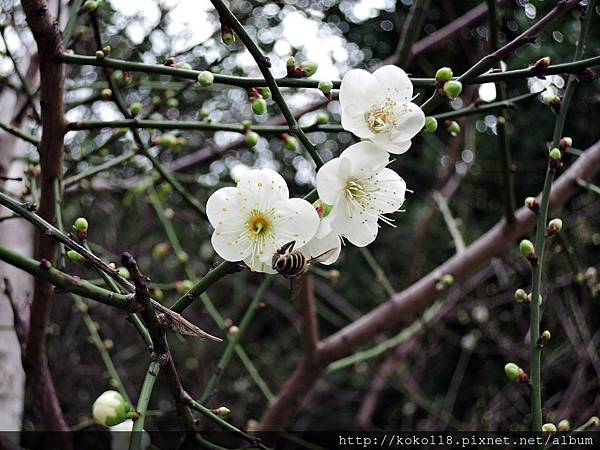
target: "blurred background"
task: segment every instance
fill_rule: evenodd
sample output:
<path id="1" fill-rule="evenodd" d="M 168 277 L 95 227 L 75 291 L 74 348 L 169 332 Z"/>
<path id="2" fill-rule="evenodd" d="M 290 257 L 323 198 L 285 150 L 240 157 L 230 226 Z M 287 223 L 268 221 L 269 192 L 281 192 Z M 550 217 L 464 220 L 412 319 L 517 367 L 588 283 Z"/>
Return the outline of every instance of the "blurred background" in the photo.
<path id="1" fill-rule="evenodd" d="M 514 290 L 530 283 L 529 265 L 513 251 L 483 267 L 466 282 L 449 290 L 423 317 L 406 317 L 409 328 L 397 345 L 377 357 L 327 371 L 292 424 L 290 429 L 527 430 L 529 425 L 529 388 L 508 381 L 502 368 L 509 360 L 528 367 L 529 308 L 514 301 Z M 135 254 L 142 270 L 151 277 L 155 297 L 170 306 L 195 277 L 202 277 L 218 258 L 210 244 L 210 229 L 165 183 L 161 183 L 144 155 L 126 156 L 135 148 L 131 132 L 108 130 L 70 132 L 66 137 L 64 222 L 68 228 L 79 215 L 88 218 L 91 247 L 106 260 L 117 261 L 124 250 Z M 452 137 L 441 123 L 436 134 L 417 135 L 410 150 L 391 164 L 412 190 L 394 228 L 385 226 L 370 249 L 395 292 L 402 290 L 457 252 L 439 207 L 440 200 L 449 207 L 467 246 L 503 217 L 501 173 L 495 115 L 480 114 L 459 120 L 462 132 Z M 600 260 L 600 204 L 596 193 L 586 191 L 577 196 L 561 213 L 565 226 L 561 237 L 551 240 L 544 278 L 542 329 L 552 330 L 552 343 L 545 349 L 542 368 L 544 408 L 547 422 L 566 418 L 578 425 L 597 413 L 600 405 L 599 302 L 596 268 Z M 338 79 L 352 67 L 373 70 L 382 64 L 399 62 L 395 52 L 413 1 L 304 0 L 279 2 L 231 0 L 231 8 L 271 60 L 273 74 L 284 77 L 287 57 L 319 63 L 314 79 Z M 229 47 L 221 42 L 218 17 L 208 0 L 106 0 L 98 11 L 102 40 L 112 47 L 111 57 L 160 64 L 170 57 L 195 69 L 252 77 L 261 75 L 240 41 Z M 158 141 L 166 134 L 176 137 L 177 145 L 153 145 L 151 151 L 201 203 L 250 167 L 271 168 L 284 175 L 294 196 L 303 196 L 314 187 L 314 164 L 303 151 L 288 150 L 279 136 L 262 136 L 255 148 L 249 148 L 238 133 L 220 132 L 139 130 L 144 139 Z M 230 407 L 234 424 L 251 428 L 302 357 L 298 302 L 289 299 L 289 283 L 279 278 L 271 286 L 241 343 L 267 385 L 259 388 L 235 355 L 207 407 Z M 112 385 L 80 309 L 70 296 L 57 295 L 47 342 L 51 369 L 67 422 L 78 429 L 89 426 L 92 402 Z M 244 89 L 216 85 L 206 88 L 164 76 L 112 71 L 127 103 L 141 102 L 142 116 L 186 121 L 282 123 L 277 106 L 269 99 L 269 113 L 254 117 Z M 411 52 L 400 65 L 414 77 L 433 77 L 438 67 L 449 66 L 460 75 L 490 51 L 485 2 L 439 0 L 429 4 Z M 377 278 L 360 249 L 347 245 L 335 266 L 321 266 L 314 275 L 321 336 L 328 336 L 388 299 L 390 287 Z M 0 0 L 0 22 L 6 26 L 0 46 L 0 121 L 13 124 L 35 136 L 40 135 L 35 112 L 19 93 L 20 75 L 26 79 L 33 99 L 37 94 L 35 46 L 18 1 Z M 507 111 L 518 205 L 541 190 L 555 115 L 536 96 Z M 123 313 L 89 301 L 89 313 L 132 399 L 136 401 L 148 360 L 143 344 Z M 225 322 L 217 325 L 201 301 L 191 306 L 185 316 L 207 331 L 221 336 L 231 324 L 238 324 L 263 277 L 246 271 L 228 276 L 207 292 Z M 102 70 L 88 66 L 68 67 L 67 119 L 71 121 L 121 119 L 120 112 L 102 93 L 108 86 Z M 535 43 L 518 49 L 505 63 L 509 69 L 525 68 L 546 55 L 555 63 L 571 61 L 580 24 L 580 7 L 542 31 Z M 599 80 L 579 82 L 565 127 L 575 149 L 566 159 L 567 167 L 581 150 L 600 140 Z M 170 335 L 175 362 L 190 394 L 197 397 L 216 368 L 223 347 L 206 341 Z M 32 202 L 37 196 L 37 148 L 0 131 L 3 170 L 26 173 L 24 182 L 7 182 L 4 188 Z M 525 30 L 553 7 L 554 1 L 499 1 L 502 18 L 500 41 L 507 42 Z M 328 115 L 331 123 L 340 123 L 339 102 L 328 102 L 317 89 L 283 89 L 283 94 L 294 112 L 304 111 L 299 123 L 312 124 L 320 112 Z M 172 426 L 176 412 L 168 390 L 159 380 L 150 405 L 153 415 L 145 427 L 150 430 Z M 566 78 L 555 75 L 544 80 L 518 80 L 507 83 L 508 97 L 546 89 L 561 94 Z M 309 133 L 326 161 L 354 142 L 350 133 Z M 78 54 L 93 55 L 97 49 L 87 15 L 78 18 L 68 48 Z M 435 112 L 497 99 L 494 85 L 468 86 L 459 99 Z M 2 221 L 3 239 L 11 248 L 31 246 L 31 231 L 18 219 Z M 5 346 L 14 340 L 10 308 L 1 310 Z M 586 57 L 599 54 L 600 26 L 592 26 Z M 89 169 L 121 157 L 124 164 L 87 178 Z M 14 297 L 23 302 L 31 293 L 27 277 L 20 275 L 22 286 L 13 286 Z M 89 279 L 99 278 L 91 269 L 67 263 L 66 270 Z M 52 3 L 65 25 L 69 2 Z M 452 22 L 470 15 L 465 26 L 446 36 Z M 164 231 L 170 224 L 181 248 Z M 418 104 L 432 92 L 418 91 Z M 30 427 L 26 402 L 23 427 Z"/>

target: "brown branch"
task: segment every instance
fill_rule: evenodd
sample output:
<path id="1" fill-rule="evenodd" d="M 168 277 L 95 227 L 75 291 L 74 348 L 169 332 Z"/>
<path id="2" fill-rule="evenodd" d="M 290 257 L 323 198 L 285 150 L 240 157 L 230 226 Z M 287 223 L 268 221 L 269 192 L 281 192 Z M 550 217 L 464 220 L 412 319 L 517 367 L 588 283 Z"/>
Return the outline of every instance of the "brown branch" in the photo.
<path id="1" fill-rule="evenodd" d="M 515 245 L 516 240 L 534 226 L 536 217 L 529 209 L 521 208 L 516 213 L 516 222 L 509 226 L 502 220 L 472 244 L 462 253 L 453 257 L 405 290 L 395 295 L 388 301 L 320 343 L 315 354 L 301 362 L 262 417 L 259 430 L 263 431 L 284 429 L 290 418 L 298 412 L 304 400 L 321 376 L 324 369 L 329 363 L 351 353 L 382 332 L 389 330 L 397 331 L 405 317 L 413 317 L 421 312 L 441 294 L 435 286 L 441 274 L 452 274 L 457 282 L 461 282 L 471 273 L 493 258 Z M 569 169 L 554 183 L 550 200 L 551 209 L 555 210 L 563 205 L 580 190 L 576 181 L 579 177 L 588 180 L 600 171 L 600 140 L 583 153 Z"/>
<path id="2" fill-rule="evenodd" d="M 50 223 L 55 223 L 55 199 L 53 186 L 56 181 L 61 182 L 64 151 L 63 147 L 64 109 L 64 89 L 65 73 L 64 66 L 56 62 L 56 57 L 62 50 L 62 40 L 58 24 L 51 15 L 46 0 L 22 0 L 27 22 L 32 32 L 38 48 L 41 90 L 41 111 L 43 131 L 39 146 L 40 162 L 42 171 L 40 204 L 38 211 L 39 215 Z M 30 329 L 25 360 L 25 367 L 27 375 L 27 388 L 41 423 L 46 428 L 57 431 L 68 431 L 68 427 L 63 417 L 48 366 L 46 350 L 46 336 L 50 313 L 53 288 L 48 282 L 36 279 L 34 283 L 34 292 L 30 316 Z M 37 232 L 35 255 L 37 259 L 45 259 L 54 264 L 56 260 L 58 245 L 51 237 Z M 63 446 L 70 447 L 70 443 L 64 442 Z"/>

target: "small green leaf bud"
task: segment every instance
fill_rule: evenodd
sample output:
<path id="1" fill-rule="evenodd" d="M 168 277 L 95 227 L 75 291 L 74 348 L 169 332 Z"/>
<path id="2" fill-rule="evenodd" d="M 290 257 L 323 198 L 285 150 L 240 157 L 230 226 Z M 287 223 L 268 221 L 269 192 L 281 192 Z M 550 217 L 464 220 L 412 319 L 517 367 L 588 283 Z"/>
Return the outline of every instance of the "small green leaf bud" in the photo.
<path id="1" fill-rule="evenodd" d="M 461 94 L 462 90 L 462 83 L 456 80 L 452 80 L 446 82 L 443 87 L 444 92 L 448 99 L 453 100 L 455 99 Z"/>
<path id="2" fill-rule="evenodd" d="M 571 427 L 571 426 L 570 422 L 566 419 L 563 419 L 559 421 L 558 426 L 558 431 L 562 432 L 566 432 L 570 431 Z"/>
<path id="3" fill-rule="evenodd" d="M 553 148 L 549 153 L 549 157 L 551 160 L 560 161 L 562 157 L 561 151 L 557 148 Z"/>
<path id="4" fill-rule="evenodd" d="M 252 101 L 251 106 L 252 106 L 252 110 L 256 115 L 260 115 L 266 113 L 267 111 L 267 105 L 266 101 L 262 98 L 257 98 Z"/>
<path id="5" fill-rule="evenodd" d="M 154 246 L 152 251 L 152 255 L 155 259 L 159 259 L 163 258 L 168 255 L 171 249 L 171 247 L 169 243 L 163 242 L 162 243 L 158 243 Z"/>
<path id="6" fill-rule="evenodd" d="M 504 370 L 507 377 L 511 380 L 518 380 L 521 369 L 520 368 L 517 364 L 510 362 L 505 365 Z"/>
<path id="7" fill-rule="evenodd" d="M 204 71 L 200 72 L 197 79 L 199 84 L 204 87 L 207 87 L 212 85 L 214 81 L 214 74 L 209 71 Z"/>
<path id="8" fill-rule="evenodd" d="M 286 63 L 286 67 L 288 70 L 291 69 L 295 68 L 296 64 L 296 59 L 292 56 L 291 56 L 287 59 Z"/>
<path id="9" fill-rule="evenodd" d="M 247 130 L 251 128 L 252 124 L 253 123 L 249 120 L 243 120 L 241 123 L 244 129 Z"/>
<path id="10" fill-rule="evenodd" d="M 537 214 L 539 212 L 540 204 L 539 200 L 537 198 L 533 197 L 527 197 L 525 200 L 524 205 L 528 208 L 533 212 Z"/>
<path id="11" fill-rule="evenodd" d="M 544 79 L 543 75 L 550 64 L 551 60 L 549 56 L 548 56 L 541 58 L 536 61 L 536 62 L 531 68 L 532 73 L 542 79 Z"/>
<path id="12" fill-rule="evenodd" d="M 186 70 L 192 70 L 192 65 L 187 62 L 178 62 L 174 64 L 175 69 L 176 68 Z"/>
<path id="13" fill-rule="evenodd" d="M 133 116 L 138 116 L 141 112 L 143 108 L 143 106 L 142 104 L 138 102 L 135 102 L 130 105 L 130 111 Z"/>
<path id="14" fill-rule="evenodd" d="M 174 148 L 177 144 L 177 138 L 175 135 L 168 133 L 161 135 L 158 141 L 158 143 L 162 148 L 166 149 L 170 149 Z"/>
<path id="15" fill-rule="evenodd" d="M 119 267 L 117 270 L 119 275 L 123 278 L 126 279 L 130 279 L 130 273 L 127 268 L 123 267 Z"/>
<path id="16" fill-rule="evenodd" d="M 453 72 L 451 68 L 447 67 L 443 67 L 439 69 L 438 69 L 435 76 L 436 81 L 438 81 L 443 83 L 447 82 L 451 80 L 453 76 Z"/>
<path id="17" fill-rule="evenodd" d="M 570 137 L 564 137 L 560 139 L 559 144 L 559 149 L 562 151 L 564 151 L 572 147 L 572 138 Z"/>
<path id="18" fill-rule="evenodd" d="M 286 133 L 282 134 L 282 139 L 284 143 L 285 148 L 291 151 L 295 152 L 299 150 L 300 146 L 298 141 L 297 138 Z"/>
<path id="19" fill-rule="evenodd" d="M 102 50 L 106 57 L 107 56 L 112 52 L 112 47 L 109 45 L 107 45 L 103 47 Z"/>
<path id="20" fill-rule="evenodd" d="M 557 429 L 556 426 L 552 423 L 544 423 L 542 427 L 542 431 L 545 433 L 556 433 Z"/>
<path id="21" fill-rule="evenodd" d="M 549 106 L 555 111 L 556 111 L 560 110 L 561 104 L 561 99 L 559 96 L 552 94 L 548 93 L 544 93 L 542 96 L 542 100 L 545 105 Z"/>
<path id="22" fill-rule="evenodd" d="M 73 225 L 73 229 L 78 232 L 85 232 L 87 233 L 89 226 L 88 222 L 85 218 L 81 217 L 79 217 L 74 221 Z"/>
<path id="23" fill-rule="evenodd" d="M 524 239 L 519 243 L 519 248 L 520 252 L 524 257 L 529 258 L 533 255 L 535 255 L 535 250 L 534 245 L 530 240 Z"/>
<path id="24" fill-rule="evenodd" d="M 231 325 L 228 329 L 228 333 L 230 336 L 234 336 L 238 334 L 239 332 L 239 327 L 235 325 Z"/>
<path id="25" fill-rule="evenodd" d="M 446 130 L 453 136 L 457 136 L 461 131 L 461 128 L 457 121 L 446 120 L 445 123 Z"/>
<path id="26" fill-rule="evenodd" d="M 561 219 L 560 218 L 556 218 L 551 220 L 548 224 L 546 231 L 547 231 L 548 235 L 553 235 L 559 233 L 562 229 L 563 224 Z"/>
<path id="27" fill-rule="evenodd" d="M 264 99 L 268 99 L 271 95 L 271 92 L 269 88 L 267 87 L 262 87 L 260 90 L 260 92 L 261 94 Z"/>
<path id="28" fill-rule="evenodd" d="M 300 68 L 302 71 L 304 76 L 307 77 L 314 75 L 318 68 L 318 63 L 317 63 L 313 61 L 305 61 L 300 64 Z"/>
<path id="29" fill-rule="evenodd" d="M 106 89 L 102 89 L 101 93 L 101 97 L 105 100 L 110 100 L 112 97 L 112 90 L 108 88 L 104 88 Z"/>
<path id="30" fill-rule="evenodd" d="M 178 292 L 187 292 L 193 288 L 194 287 L 194 283 L 190 280 L 185 280 L 179 281 L 175 283 L 175 287 Z"/>
<path id="31" fill-rule="evenodd" d="M 598 416 L 594 416 L 589 419 L 590 424 L 595 427 L 600 425 L 600 418 L 596 417 Z"/>
<path id="32" fill-rule="evenodd" d="M 112 77 L 114 81 L 118 82 L 122 82 L 124 78 L 124 75 L 122 71 L 120 70 L 116 70 L 112 73 Z"/>
<path id="33" fill-rule="evenodd" d="M 432 133 L 436 131 L 438 127 L 438 122 L 436 118 L 431 116 L 427 116 L 425 122 L 424 131 L 429 132 L 427 133 Z"/>
<path id="34" fill-rule="evenodd" d="M 106 391 L 95 400 L 92 408 L 93 416 L 96 422 L 102 425 L 109 426 L 114 426 L 125 421 L 129 418 L 130 408 L 126 401 L 120 393 L 116 391 Z"/>
<path id="35" fill-rule="evenodd" d="M 550 340 L 551 338 L 551 334 L 549 330 L 546 330 L 540 335 L 538 344 L 542 347 L 547 344 Z"/>
<path id="36" fill-rule="evenodd" d="M 325 125 L 329 123 L 329 118 L 328 114 L 324 113 L 320 113 L 317 115 L 316 122 L 317 124 L 321 125 Z"/>
<path id="37" fill-rule="evenodd" d="M 161 301 L 164 299 L 164 293 L 160 288 L 157 288 L 153 289 L 153 296 L 156 300 Z"/>
<path id="38" fill-rule="evenodd" d="M 528 296 L 525 290 L 521 289 L 517 289 L 515 292 L 514 296 L 515 300 L 517 303 L 521 303 L 526 302 Z"/>
<path id="39" fill-rule="evenodd" d="M 88 0 L 83 4 L 82 9 L 83 11 L 87 12 L 91 12 L 95 11 L 98 7 L 98 2 L 96 1 Z"/>
<path id="40" fill-rule="evenodd" d="M 245 133 L 244 140 L 244 141 L 249 147 L 253 147 L 256 146 L 259 140 L 259 134 L 253 131 L 249 130 Z"/>
<path id="41" fill-rule="evenodd" d="M 229 24 L 222 22 L 221 25 L 221 36 L 222 40 L 225 45 L 232 45 L 235 43 L 236 39 L 231 26 Z"/>
<path id="42" fill-rule="evenodd" d="M 231 414 L 231 410 L 226 407 L 222 406 L 212 411 L 214 414 L 225 420 L 229 419 L 229 418 Z"/>
<path id="43" fill-rule="evenodd" d="M 71 263 L 78 263 L 82 262 L 86 259 L 85 258 L 77 252 L 73 250 L 68 250 L 67 253 L 67 257 Z"/>
<path id="44" fill-rule="evenodd" d="M 177 259 L 180 264 L 185 264 L 189 261 L 189 257 L 187 253 L 185 251 L 181 251 L 176 254 Z"/>
<path id="45" fill-rule="evenodd" d="M 168 98 L 166 103 L 169 108 L 177 108 L 179 105 L 179 101 L 177 98 L 173 97 L 169 98 Z"/>
<path id="46" fill-rule="evenodd" d="M 102 50 L 97 50 L 95 53 L 96 58 L 99 59 L 104 59 L 106 55 L 105 54 Z"/>
<path id="47" fill-rule="evenodd" d="M 325 94 L 330 94 L 333 88 L 333 82 L 328 80 L 323 80 L 319 81 L 318 86 L 319 90 Z"/>

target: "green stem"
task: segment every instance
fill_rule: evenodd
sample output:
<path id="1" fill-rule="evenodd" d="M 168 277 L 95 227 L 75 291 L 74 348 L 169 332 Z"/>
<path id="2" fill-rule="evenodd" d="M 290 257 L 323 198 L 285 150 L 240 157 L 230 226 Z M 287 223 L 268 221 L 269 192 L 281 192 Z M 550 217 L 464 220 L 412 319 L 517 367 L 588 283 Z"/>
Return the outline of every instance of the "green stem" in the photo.
<path id="1" fill-rule="evenodd" d="M 85 179 L 90 178 L 100 173 L 108 170 L 114 167 L 122 164 L 127 161 L 131 159 L 136 155 L 136 151 L 130 151 L 125 153 L 115 158 L 111 158 L 106 162 L 102 164 L 95 166 L 88 170 L 79 174 L 65 179 L 64 182 L 65 187 L 67 187 L 76 184 Z"/>
<path id="2" fill-rule="evenodd" d="M 19 129 L 11 125 L 0 122 L 0 128 L 13 135 L 28 142 L 37 147 L 40 143 L 39 139 L 34 136 Z"/>
<path id="3" fill-rule="evenodd" d="M 596 185 L 586 181 L 582 179 L 577 179 L 576 181 L 578 185 L 596 194 L 600 195 L 600 188 Z"/>
<path id="4" fill-rule="evenodd" d="M 381 283 L 388 296 L 393 296 L 396 291 L 395 290 L 381 267 L 370 251 L 364 247 L 360 248 L 361 253 L 369 266 L 375 275 L 378 282 Z"/>
<path id="5" fill-rule="evenodd" d="M 140 394 L 136 410 L 140 415 L 134 422 L 133 428 L 130 437 L 129 450 L 141 450 L 141 444 L 145 419 L 147 415 L 147 410 L 148 406 L 156 380 L 161 368 L 160 364 L 156 361 L 152 361 L 148 367 Z"/>
<path id="6" fill-rule="evenodd" d="M 400 39 L 400 43 L 397 48 L 394 56 L 395 60 L 395 64 L 402 67 L 408 63 L 411 57 L 411 50 L 414 43 L 418 38 L 423 28 L 423 24 L 429 8 L 430 0 L 416 0 L 413 4 L 404 25 Z"/>
<path id="7" fill-rule="evenodd" d="M 254 315 L 273 278 L 267 275 L 264 279 L 252 300 L 240 322 L 238 330 L 236 334 L 230 337 L 226 347 L 217 366 L 216 370 L 211 377 L 204 390 L 200 398 L 200 402 L 204 403 L 212 396 L 220 380 L 230 361 L 236 346 L 244 335 L 254 317 Z"/>
<path id="8" fill-rule="evenodd" d="M 73 0 L 72 4 L 67 22 L 63 31 L 63 44 L 67 49 L 69 44 L 70 38 L 78 17 L 79 16 L 79 12 L 84 1 L 85 0 Z"/>

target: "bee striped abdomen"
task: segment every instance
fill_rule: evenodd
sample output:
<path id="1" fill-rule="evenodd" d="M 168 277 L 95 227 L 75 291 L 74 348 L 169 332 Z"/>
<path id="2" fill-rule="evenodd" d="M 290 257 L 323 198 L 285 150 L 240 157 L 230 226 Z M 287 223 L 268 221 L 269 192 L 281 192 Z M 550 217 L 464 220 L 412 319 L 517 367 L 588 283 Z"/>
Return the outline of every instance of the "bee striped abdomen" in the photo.
<path id="1" fill-rule="evenodd" d="M 303 274 L 306 270 L 307 262 L 306 258 L 301 252 L 297 251 L 292 252 L 278 257 L 275 266 L 275 270 L 286 277 L 290 278 L 294 278 L 299 276 Z"/>

